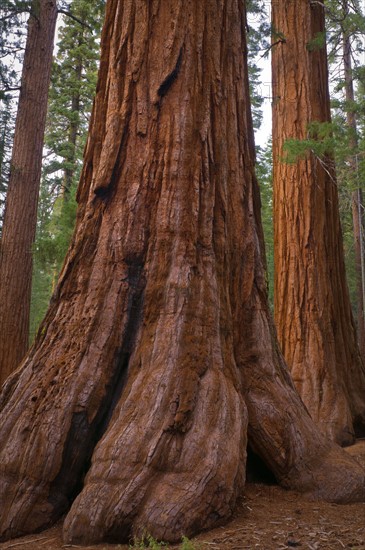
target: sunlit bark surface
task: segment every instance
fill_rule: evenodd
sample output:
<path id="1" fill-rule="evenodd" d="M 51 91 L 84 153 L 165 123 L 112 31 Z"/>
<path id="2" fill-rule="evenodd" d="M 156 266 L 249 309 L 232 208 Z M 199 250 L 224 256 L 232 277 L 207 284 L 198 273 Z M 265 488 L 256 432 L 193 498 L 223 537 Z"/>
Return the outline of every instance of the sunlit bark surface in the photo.
<path id="1" fill-rule="evenodd" d="M 355 330 L 346 283 L 335 171 L 332 159 L 318 159 L 313 153 L 293 164 L 283 163 L 283 145 L 288 138 L 307 139 L 308 125 L 311 121 L 330 122 L 330 112 L 326 50 L 324 44 L 324 9 L 318 2 L 284 0 L 272 3 L 273 25 L 278 35 L 274 36 L 273 58 L 273 98 L 274 214 L 275 238 L 275 318 L 280 343 L 297 389 L 314 420 L 328 437 L 341 444 L 349 444 L 354 441 L 355 431 L 365 433 L 365 379 L 364 366 L 357 348 Z"/>
<path id="2" fill-rule="evenodd" d="M 20 369 L 8 380 L 1 395 L 0 437 L 4 444 L 0 457 L 1 535 L 4 539 L 45 527 L 65 512 L 64 537 L 68 543 L 122 541 L 145 532 L 172 542 L 228 519 L 244 486 L 247 437 L 283 484 L 336 502 L 363 499 L 364 472 L 359 464 L 320 436 L 293 387 L 278 348 L 268 312 L 258 191 L 253 172 L 253 140 L 249 108 L 243 4 L 240 0 L 184 2 L 110 0 L 107 5 L 99 82 L 78 196 L 80 206 L 76 231 L 52 303 L 34 346 Z"/>

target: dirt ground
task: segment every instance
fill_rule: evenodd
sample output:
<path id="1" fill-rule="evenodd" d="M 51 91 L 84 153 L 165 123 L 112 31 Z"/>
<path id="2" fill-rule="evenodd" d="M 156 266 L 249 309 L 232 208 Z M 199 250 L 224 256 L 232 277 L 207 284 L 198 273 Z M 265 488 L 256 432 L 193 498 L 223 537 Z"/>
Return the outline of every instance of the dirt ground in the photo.
<path id="1" fill-rule="evenodd" d="M 245 495 L 239 504 L 232 520 L 223 526 L 202 534 L 192 540 L 196 549 L 203 550 L 278 550 L 288 548 L 294 548 L 316 550 L 365 550 L 365 503 L 342 505 L 308 501 L 299 494 L 291 491 L 286 491 L 276 485 L 267 485 L 256 483 L 247 483 Z M 54 550 L 79 548 L 85 550 L 127 550 L 129 546 L 105 544 L 94 546 L 63 545 L 61 537 L 61 522 L 52 528 L 39 534 L 16 539 L 0 544 L 0 550 Z M 365 465 L 365 441 L 361 441 L 347 450 Z"/>

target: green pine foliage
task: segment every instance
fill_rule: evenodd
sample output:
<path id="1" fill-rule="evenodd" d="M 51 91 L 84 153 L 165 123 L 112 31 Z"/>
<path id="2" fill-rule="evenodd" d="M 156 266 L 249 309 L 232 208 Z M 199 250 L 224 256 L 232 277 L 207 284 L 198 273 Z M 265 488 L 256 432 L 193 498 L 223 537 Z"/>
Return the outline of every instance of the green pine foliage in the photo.
<path id="1" fill-rule="evenodd" d="M 253 125 L 255 129 L 259 129 L 262 122 L 262 105 L 265 98 L 262 92 L 261 71 L 257 63 L 260 57 L 264 57 L 268 53 L 269 49 L 270 26 L 267 13 L 268 3 L 263 0 L 249 0 L 246 2 L 247 16 L 247 35 L 248 57 L 248 71 Z"/>
<path id="2" fill-rule="evenodd" d="M 70 7 L 70 11 L 82 24 L 72 18 L 66 17 L 59 32 L 58 53 L 53 67 L 52 82 L 49 99 L 49 112 L 46 137 L 46 146 L 51 154 L 51 160 L 45 162 L 45 170 L 48 180 L 56 179 L 59 171 L 63 172 L 63 186 L 73 182 L 65 182 L 65 175 L 71 174 L 71 179 L 78 180 L 93 98 L 95 92 L 99 54 L 99 44 L 104 3 L 102 0 L 73 0 Z M 70 190 L 66 188 L 62 190 L 66 193 Z"/>
<path id="3" fill-rule="evenodd" d="M 0 98 L 3 98 L 5 93 L 14 88 L 19 86 L 19 79 L 20 75 L 19 66 L 22 62 L 24 46 L 26 35 L 26 22 L 31 11 L 33 2 L 30 0 L 26 1 L 16 0 L 2 0 L 0 6 Z"/>
<path id="4" fill-rule="evenodd" d="M 326 43 L 326 33 L 324 32 L 318 32 L 307 44 L 307 49 L 310 51 L 314 51 L 319 50 L 325 47 Z"/>
<path id="5" fill-rule="evenodd" d="M 292 139 L 287 140 L 284 145 L 284 161 L 290 164 L 297 162 L 298 159 L 303 159 L 312 153 L 321 162 L 333 162 L 329 158 L 335 154 L 338 143 L 337 139 L 338 135 L 342 133 L 342 127 L 332 122 L 323 122 L 313 121 L 308 126 L 307 139 L 302 140 Z"/>
<path id="6" fill-rule="evenodd" d="M 136 538 L 133 543 L 129 547 L 130 550 L 148 550 L 146 549 L 155 550 L 160 550 L 169 549 L 169 545 L 162 541 L 158 541 L 148 534 L 142 536 L 140 539 Z M 201 546 L 197 543 L 193 543 L 188 537 L 183 536 L 178 550 L 201 550 Z"/>
<path id="7" fill-rule="evenodd" d="M 74 18 L 64 17 L 58 36 L 57 51 L 53 67 L 49 97 L 49 105 L 45 139 L 45 155 L 43 165 L 37 232 L 33 255 L 34 261 L 31 315 L 31 337 L 34 336 L 46 310 L 74 230 L 76 211 L 76 191 L 80 174 L 89 121 L 96 85 L 98 65 L 100 36 L 105 0 L 72 0 L 68 9 Z"/>
<path id="8" fill-rule="evenodd" d="M 1 237 L 1 232 L 7 187 L 10 173 L 10 159 L 13 136 L 15 116 L 13 110 L 14 107 L 11 95 L 5 95 L 0 100 L 0 235 Z"/>
<path id="9" fill-rule="evenodd" d="M 352 206 L 352 195 L 360 189 L 364 197 L 365 189 L 365 150 L 364 131 L 365 109 L 365 6 L 356 0 L 343 0 L 340 4 L 331 0 L 328 5 L 328 18 L 330 53 L 334 76 L 333 81 L 334 96 L 332 101 L 335 120 L 338 126 L 342 127 L 342 133 L 338 140 L 338 145 L 336 149 L 336 161 L 340 200 L 340 208 L 344 239 L 346 266 L 351 299 L 354 311 L 358 309 L 358 300 L 356 290 L 358 275 L 355 268 L 355 257 L 353 233 Z M 348 71 L 348 76 L 352 81 L 355 93 L 354 101 L 346 98 L 346 83 L 344 75 L 344 64 L 338 65 L 342 61 L 344 37 L 348 42 L 352 66 Z M 356 122 L 356 127 L 349 127 L 346 120 L 350 115 Z M 362 226 L 365 230 L 365 218 L 364 203 L 361 207 Z M 342 71 L 335 70 L 340 66 Z"/>
<path id="10" fill-rule="evenodd" d="M 329 61 L 332 66 L 332 75 L 341 82 L 341 72 L 333 70 L 340 66 L 342 59 L 342 39 L 344 33 L 350 37 L 353 51 L 362 55 L 354 56 L 353 61 L 356 67 L 362 66 L 362 61 L 361 57 L 365 50 L 364 36 L 365 32 L 364 5 L 358 0 L 326 0 L 326 16 L 327 38 Z"/>
<path id="11" fill-rule="evenodd" d="M 26 36 L 26 23 L 31 7 L 32 1 L 2 0 L 0 6 L 0 236 L 1 232 L 6 192 L 10 173 L 10 162 L 15 121 L 20 82 L 20 76 Z"/>
<path id="12" fill-rule="evenodd" d="M 265 242 L 267 273 L 267 278 L 269 297 L 269 304 L 272 310 L 274 297 L 273 295 L 274 281 L 274 238 L 273 215 L 273 186 L 272 167 L 273 163 L 272 158 L 272 142 L 271 137 L 264 148 L 259 148 L 257 155 L 256 173 L 260 187 L 261 203 L 262 201 L 261 213 Z"/>

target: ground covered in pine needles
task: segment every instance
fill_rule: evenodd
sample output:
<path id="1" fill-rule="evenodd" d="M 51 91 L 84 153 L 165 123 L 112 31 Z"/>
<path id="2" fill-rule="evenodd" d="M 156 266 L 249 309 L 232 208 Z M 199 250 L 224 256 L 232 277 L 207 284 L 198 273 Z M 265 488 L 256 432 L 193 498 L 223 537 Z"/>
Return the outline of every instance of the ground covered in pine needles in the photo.
<path id="1" fill-rule="evenodd" d="M 308 501 L 299 494 L 291 491 L 286 491 L 276 485 L 268 485 L 260 483 L 247 483 L 245 496 L 241 501 L 232 520 L 224 526 L 202 534 L 191 540 L 191 545 L 186 545 L 185 550 L 278 550 L 288 548 L 294 548 L 316 550 L 365 550 L 365 503 L 344 505 Z M 61 523 L 46 531 L 0 544 L 0 550 L 59 550 L 63 549 L 98 550 L 126 550 L 130 547 L 124 545 L 103 544 L 96 546 L 80 546 L 63 544 L 61 537 Z M 347 450 L 365 465 L 365 441 L 361 441 Z M 161 549 L 179 549 L 179 545 L 167 547 L 161 546 Z"/>

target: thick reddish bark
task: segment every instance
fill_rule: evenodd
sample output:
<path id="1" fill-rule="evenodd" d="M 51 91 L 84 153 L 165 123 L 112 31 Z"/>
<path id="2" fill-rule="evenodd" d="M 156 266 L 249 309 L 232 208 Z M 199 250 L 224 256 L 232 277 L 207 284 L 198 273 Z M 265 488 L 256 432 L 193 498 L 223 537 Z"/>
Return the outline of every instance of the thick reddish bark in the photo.
<path id="1" fill-rule="evenodd" d="M 272 4 L 273 26 L 284 38 L 273 47 L 273 93 L 275 100 L 273 112 L 275 266 L 275 317 L 279 340 L 296 386 L 312 417 L 328 437 L 342 444 L 350 444 L 354 438 L 354 429 L 365 429 L 365 378 L 364 367 L 357 347 L 354 323 L 346 284 L 335 172 L 330 159 L 322 160 L 311 154 L 305 159 L 289 165 L 283 161 L 283 144 L 289 138 L 306 139 L 310 121 L 330 121 L 327 63 L 325 46 L 318 45 L 318 35 L 324 32 L 324 8 L 317 2 L 283 0 Z"/>
<path id="2" fill-rule="evenodd" d="M 0 496 L 5 504 L 0 515 L 0 532 L 3 539 L 45 527 L 70 508 L 64 524 L 64 540 L 75 542 L 122 540 L 145 532 L 172 541 L 214 525 L 230 516 L 244 487 L 248 412 L 251 443 L 284 485 L 337 501 L 364 499 L 364 471 L 359 464 L 321 437 L 294 389 L 277 346 L 267 304 L 257 184 L 253 174 L 254 149 L 248 95 L 243 3 L 239 0 L 155 2 L 110 0 L 107 6 L 99 81 L 78 196 L 79 208 L 76 231 L 50 308 L 34 346 L 20 369 L 9 378 L 0 397 L 0 437 L 5 446 L 0 453 Z"/>
<path id="3" fill-rule="evenodd" d="M 32 12 L 29 20 L 22 76 L 11 163 L 11 171 L 6 199 L 4 220 L 2 232 L 0 256 L 0 385 L 21 361 L 28 348 L 29 322 L 32 273 L 32 247 L 35 236 L 39 187 L 40 182 L 43 145 L 54 37 L 57 14 L 56 0 L 40 0 L 32 2 Z"/>

